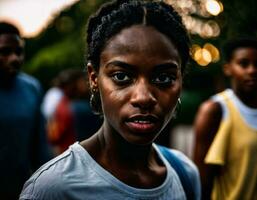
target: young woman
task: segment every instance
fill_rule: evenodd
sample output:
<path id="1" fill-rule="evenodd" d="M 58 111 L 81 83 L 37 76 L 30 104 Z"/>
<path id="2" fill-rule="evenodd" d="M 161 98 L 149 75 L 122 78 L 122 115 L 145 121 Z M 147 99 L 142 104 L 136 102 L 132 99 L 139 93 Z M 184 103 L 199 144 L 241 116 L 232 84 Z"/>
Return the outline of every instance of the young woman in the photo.
<path id="1" fill-rule="evenodd" d="M 104 117 L 103 126 L 90 138 L 80 143 L 75 143 L 67 151 L 38 170 L 25 185 L 20 199 L 109 199 L 113 200 L 128 199 L 156 199 L 161 200 L 186 199 L 186 187 L 182 185 L 182 179 L 162 154 L 159 146 L 152 144 L 170 120 L 178 102 L 182 87 L 182 78 L 189 55 L 189 38 L 179 16 L 172 7 L 162 2 L 140 1 L 131 1 L 116 1 L 106 4 L 89 20 L 87 36 L 88 50 L 88 62 L 87 66 L 90 85 L 92 93 L 91 102 L 93 109 Z M 176 151 L 169 150 L 186 170 L 185 176 L 189 177 L 186 182 L 192 186 L 190 199 L 199 199 L 199 182 L 198 171 L 192 162 L 182 154 Z"/>
<path id="2" fill-rule="evenodd" d="M 229 199 L 238 200 L 243 199 L 248 200 L 257 199 L 256 181 L 257 179 L 257 166 L 256 168 L 257 159 L 256 155 L 257 149 L 257 39 L 241 38 L 227 42 L 224 48 L 224 55 L 225 59 L 224 72 L 230 79 L 231 87 L 220 93 L 215 95 L 210 99 L 203 103 L 198 112 L 195 122 L 196 143 L 195 154 L 195 161 L 199 168 L 201 174 L 203 193 L 202 195 L 203 199 L 211 199 L 215 200 L 224 199 Z"/>

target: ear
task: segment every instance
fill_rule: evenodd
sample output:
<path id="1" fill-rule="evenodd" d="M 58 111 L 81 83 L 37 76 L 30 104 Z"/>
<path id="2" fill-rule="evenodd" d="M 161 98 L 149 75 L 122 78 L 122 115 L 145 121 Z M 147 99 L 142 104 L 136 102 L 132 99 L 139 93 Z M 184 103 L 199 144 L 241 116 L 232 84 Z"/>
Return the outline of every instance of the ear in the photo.
<path id="1" fill-rule="evenodd" d="M 225 63 L 223 66 L 223 71 L 226 76 L 231 76 L 231 68 L 229 63 Z"/>
<path id="2" fill-rule="evenodd" d="M 88 75 L 89 83 L 91 89 L 95 89 L 98 88 L 98 75 L 93 66 L 90 62 L 87 64 L 87 71 Z"/>

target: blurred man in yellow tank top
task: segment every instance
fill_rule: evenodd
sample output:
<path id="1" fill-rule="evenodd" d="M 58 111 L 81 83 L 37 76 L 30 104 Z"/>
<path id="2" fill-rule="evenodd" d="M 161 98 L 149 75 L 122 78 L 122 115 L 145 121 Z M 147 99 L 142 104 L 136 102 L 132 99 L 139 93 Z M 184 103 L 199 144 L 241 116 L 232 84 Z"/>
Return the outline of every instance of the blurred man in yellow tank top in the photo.
<path id="1" fill-rule="evenodd" d="M 256 165 L 257 161 L 257 39 L 237 39 L 228 41 L 224 48 L 225 61 L 224 68 L 224 73 L 230 78 L 231 88 L 215 95 L 201 105 L 196 117 L 194 127 L 196 138 L 194 157 L 194 161 L 198 166 L 200 171 L 202 183 L 202 199 L 225 200 L 252 200 L 257 199 L 257 169 Z"/>

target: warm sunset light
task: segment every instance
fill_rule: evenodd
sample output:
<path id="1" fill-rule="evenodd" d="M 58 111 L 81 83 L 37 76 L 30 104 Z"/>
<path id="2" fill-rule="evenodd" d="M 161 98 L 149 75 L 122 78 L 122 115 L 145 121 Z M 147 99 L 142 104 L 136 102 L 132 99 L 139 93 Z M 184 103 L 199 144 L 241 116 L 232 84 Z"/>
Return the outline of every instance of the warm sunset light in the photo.
<path id="1" fill-rule="evenodd" d="M 16 24 L 20 28 L 21 32 L 24 37 L 33 37 L 40 33 L 55 16 L 62 10 L 66 7 L 69 6 L 78 1 L 79 0 L 0 0 L 0 20 L 5 20 Z"/>

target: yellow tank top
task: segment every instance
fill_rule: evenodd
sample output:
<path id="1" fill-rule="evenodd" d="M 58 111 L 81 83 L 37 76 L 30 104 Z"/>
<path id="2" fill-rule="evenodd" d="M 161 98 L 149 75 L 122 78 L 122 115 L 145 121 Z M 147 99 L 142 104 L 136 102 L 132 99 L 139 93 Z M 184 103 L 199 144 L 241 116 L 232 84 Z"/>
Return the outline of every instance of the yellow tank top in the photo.
<path id="1" fill-rule="evenodd" d="M 205 158 L 205 163 L 210 164 L 221 165 L 221 170 L 219 175 L 215 177 L 212 193 L 212 200 L 257 200 L 257 131 L 248 125 L 244 120 L 232 100 L 226 95 L 226 91 L 217 95 L 221 95 L 228 110 L 228 114 L 226 118 L 222 120 L 218 131 L 211 145 Z"/>

